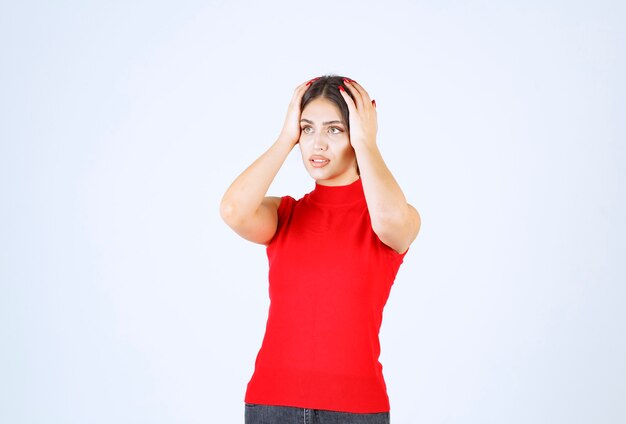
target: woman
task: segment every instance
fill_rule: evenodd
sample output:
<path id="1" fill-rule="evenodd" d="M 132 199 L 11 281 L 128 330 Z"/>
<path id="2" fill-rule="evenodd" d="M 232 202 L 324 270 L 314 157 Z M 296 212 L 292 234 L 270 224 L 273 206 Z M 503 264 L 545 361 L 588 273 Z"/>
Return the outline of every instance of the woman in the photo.
<path id="1" fill-rule="evenodd" d="M 226 223 L 243 238 L 266 246 L 269 263 L 270 305 L 266 331 L 245 396 L 245 424 L 278 423 L 389 423 L 389 404 L 379 359 L 380 349 L 378 336 L 384 307 L 400 264 L 420 228 L 420 218 L 417 210 L 408 204 L 402 191 L 385 164 L 376 144 L 377 123 L 376 104 L 356 81 L 336 76 L 322 76 L 302 84 L 295 89 L 282 130 L 276 142 L 238 177 L 227 190 L 221 202 L 221 214 Z M 295 144 L 300 147 L 305 168 L 315 181 L 315 189 L 298 201 L 291 197 L 266 197 L 267 190 Z"/>

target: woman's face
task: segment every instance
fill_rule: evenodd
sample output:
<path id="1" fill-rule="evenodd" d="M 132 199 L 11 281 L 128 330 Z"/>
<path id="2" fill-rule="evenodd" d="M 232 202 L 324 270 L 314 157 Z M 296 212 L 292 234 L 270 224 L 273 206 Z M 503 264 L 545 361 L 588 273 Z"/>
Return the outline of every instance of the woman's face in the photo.
<path id="1" fill-rule="evenodd" d="M 305 168 L 318 184 L 330 186 L 348 185 L 358 179 L 357 164 L 355 153 L 351 145 L 347 127 L 343 121 L 338 107 L 330 101 L 322 97 L 318 97 L 307 104 L 301 114 L 301 131 L 299 143 Z"/>

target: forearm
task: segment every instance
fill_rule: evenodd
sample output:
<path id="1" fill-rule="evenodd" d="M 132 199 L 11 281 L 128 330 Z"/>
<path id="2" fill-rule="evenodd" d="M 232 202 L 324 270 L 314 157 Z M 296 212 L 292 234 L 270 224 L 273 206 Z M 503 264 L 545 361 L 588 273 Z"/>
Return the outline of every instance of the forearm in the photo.
<path id="1" fill-rule="evenodd" d="M 410 213 L 406 198 L 403 192 L 384 161 L 379 149 L 375 143 L 365 145 L 355 146 L 355 150 L 364 192 L 373 228 L 379 228 L 388 224 L 401 224 Z"/>
<path id="2" fill-rule="evenodd" d="M 257 211 L 261 205 L 271 184 L 293 147 L 294 143 L 288 141 L 279 137 L 275 143 L 238 176 L 225 193 L 222 199 L 220 208 L 224 219 L 240 220 L 252 217 Z"/>
<path id="3" fill-rule="evenodd" d="M 351 98 L 340 86 L 340 91 L 349 108 L 350 114 L 350 141 L 355 151 L 361 177 L 363 189 L 371 220 L 373 230 L 382 242 L 399 253 L 405 252 L 418 234 L 421 223 L 420 215 L 415 208 L 408 204 L 402 191 L 395 179 L 386 165 L 376 144 L 377 120 L 375 102 L 371 100 L 368 94 L 355 80 L 343 80 L 355 99 Z"/>

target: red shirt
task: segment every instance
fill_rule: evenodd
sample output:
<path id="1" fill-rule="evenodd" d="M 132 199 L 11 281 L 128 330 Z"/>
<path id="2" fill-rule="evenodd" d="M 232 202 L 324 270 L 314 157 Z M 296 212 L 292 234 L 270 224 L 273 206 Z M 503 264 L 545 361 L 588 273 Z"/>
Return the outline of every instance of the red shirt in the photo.
<path id="1" fill-rule="evenodd" d="M 278 211 L 278 227 L 274 237 L 267 247 L 269 263 L 269 287 L 270 305 L 265 335 L 255 363 L 255 370 L 247 388 L 244 402 L 358 413 L 388 412 L 390 408 L 380 361 L 379 331 L 384 307 L 397 272 L 406 252 L 399 254 L 381 242 L 373 231 L 360 179 L 349 185 L 334 187 L 317 185 L 313 191 L 297 201 L 288 196 L 282 198 Z"/>

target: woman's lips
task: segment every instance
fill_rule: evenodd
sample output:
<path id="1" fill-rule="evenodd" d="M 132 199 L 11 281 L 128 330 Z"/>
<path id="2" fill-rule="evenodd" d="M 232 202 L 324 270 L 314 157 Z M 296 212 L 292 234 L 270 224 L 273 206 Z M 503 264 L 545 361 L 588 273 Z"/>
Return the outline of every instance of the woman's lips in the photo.
<path id="1" fill-rule="evenodd" d="M 316 156 L 312 156 L 309 160 L 313 167 L 317 168 L 321 168 L 327 165 L 330 161 L 330 160 L 322 156 L 314 155 Z"/>

